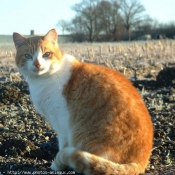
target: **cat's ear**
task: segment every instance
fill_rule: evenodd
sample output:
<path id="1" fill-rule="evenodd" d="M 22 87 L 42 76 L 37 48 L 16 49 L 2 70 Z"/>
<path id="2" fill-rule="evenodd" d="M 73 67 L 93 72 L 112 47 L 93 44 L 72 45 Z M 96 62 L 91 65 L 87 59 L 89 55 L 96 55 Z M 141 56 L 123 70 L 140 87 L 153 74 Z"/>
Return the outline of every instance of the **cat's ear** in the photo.
<path id="1" fill-rule="evenodd" d="M 14 31 L 13 36 L 13 40 L 15 44 L 16 49 L 18 49 L 25 43 L 26 39 L 26 38 L 18 33 L 15 33 Z"/>
<path id="2" fill-rule="evenodd" d="M 44 41 L 45 40 L 52 42 L 53 44 L 57 44 L 57 40 L 58 36 L 56 30 L 55 29 L 51 29 L 44 37 Z"/>

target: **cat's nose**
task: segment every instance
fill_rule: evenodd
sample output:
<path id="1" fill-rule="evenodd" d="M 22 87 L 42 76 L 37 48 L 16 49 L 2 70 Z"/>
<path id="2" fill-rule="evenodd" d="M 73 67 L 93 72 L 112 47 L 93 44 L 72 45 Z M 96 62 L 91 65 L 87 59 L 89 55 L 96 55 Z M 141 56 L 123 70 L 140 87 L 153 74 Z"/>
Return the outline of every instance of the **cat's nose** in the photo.
<path id="1" fill-rule="evenodd" d="M 35 67 L 40 68 L 41 65 L 38 63 L 37 64 L 36 62 Z"/>

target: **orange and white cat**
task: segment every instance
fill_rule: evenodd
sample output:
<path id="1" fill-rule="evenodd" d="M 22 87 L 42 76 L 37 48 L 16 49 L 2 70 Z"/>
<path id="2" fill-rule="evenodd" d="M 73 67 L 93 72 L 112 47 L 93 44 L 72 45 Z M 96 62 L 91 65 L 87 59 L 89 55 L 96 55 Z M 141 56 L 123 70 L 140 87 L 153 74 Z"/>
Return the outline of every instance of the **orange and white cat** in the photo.
<path id="1" fill-rule="evenodd" d="M 51 125 L 58 135 L 59 146 L 59 150 L 54 161 L 50 168 L 54 170 L 63 170 L 67 167 L 72 167 L 76 172 L 81 172 L 87 175 L 136 175 L 144 172 L 149 160 L 151 152 L 153 139 L 153 126 L 149 114 L 141 97 L 137 91 L 127 79 L 118 72 L 102 66 L 79 62 L 72 56 L 62 53 L 59 48 L 57 41 L 57 33 L 53 28 L 44 36 L 36 36 L 27 38 L 17 33 L 12 34 L 17 51 L 16 58 L 16 63 L 22 75 L 24 76 L 28 83 L 32 101 L 37 111 L 49 121 Z"/>

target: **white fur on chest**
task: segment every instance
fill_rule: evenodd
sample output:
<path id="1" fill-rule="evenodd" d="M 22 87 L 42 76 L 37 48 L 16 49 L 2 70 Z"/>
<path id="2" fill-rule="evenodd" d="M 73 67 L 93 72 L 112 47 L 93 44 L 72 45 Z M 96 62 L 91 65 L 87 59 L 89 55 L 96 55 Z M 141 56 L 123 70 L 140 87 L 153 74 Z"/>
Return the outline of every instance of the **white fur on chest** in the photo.
<path id="1" fill-rule="evenodd" d="M 69 125 L 69 121 L 70 115 L 67 106 L 66 100 L 62 93 L 63 91 L 64 86 L 67 82 L 69 79 L 71 74 L 70 70 L 71 66 L 71 62 L 73 58 L 69 56 L 65 56 L 65 58 L 58 72 L 48 77 L 29 77 L 28 80 L 31 97 L 35 107 L 37 111 L 49 121 L 49 122 L 53 128 L 57 133 L 59 137 L 59 146 L 61 150 L 65 145 L 66 144 L 71 145 L 71 137 L 72 139 L 71 133 L 72 133 Z"/>

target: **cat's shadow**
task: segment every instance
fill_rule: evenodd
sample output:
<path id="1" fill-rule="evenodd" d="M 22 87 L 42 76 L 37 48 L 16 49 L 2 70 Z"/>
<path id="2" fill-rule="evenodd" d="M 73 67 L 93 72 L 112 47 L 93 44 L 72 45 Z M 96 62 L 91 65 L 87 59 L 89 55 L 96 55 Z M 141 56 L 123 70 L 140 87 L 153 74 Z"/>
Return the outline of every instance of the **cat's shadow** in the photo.
<path id="1" fill-rule="evenodd" d="M 141 91 L 143 90 L 143 88 L 147 90 L 156 90 L 159 86 L 157 82 L 158 81 L 152 80 L 138 80 L 134 81 L 131 81 L 134 86 Z"/>

